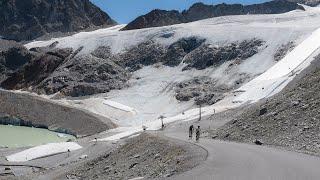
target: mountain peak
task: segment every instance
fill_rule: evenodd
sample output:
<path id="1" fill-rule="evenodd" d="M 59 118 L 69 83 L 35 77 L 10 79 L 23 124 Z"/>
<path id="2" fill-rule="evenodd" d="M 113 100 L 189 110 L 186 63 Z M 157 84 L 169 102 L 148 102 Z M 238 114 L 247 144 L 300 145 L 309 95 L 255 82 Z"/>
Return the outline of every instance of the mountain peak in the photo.
<path id="1" fill-rule="evenodd" d="M 157 10 L 157 13 L 151 12 L 145 15 L 139 17 L 133 21 L 128 24 L 123 30 L 141 29 L 144 28 L 165 26 L 170 25 L 189 22 L 210 18 L 222 16 L 233 15 L 258 14 L 278 14 L 288 12 L 294 10 L 299 9 L 303 10 L 303 7 L 296 3 L 286 0 L 276 0 L 272 1 L 259 4 L 248 5 L 236 4 L 228 4 L 224 3 L 216 5 L 207 5 L 201 2 L 196 3 L 191 6 L 188 10 L 184 10 L 181 14 L 177 11 L 171 11 Z"/>
<path id="2" fill-rule="evenodd" d="M 102 26 L 111 26 L 117 23 L 109 17 L 110 16 L 94 5 L 88 0 L 18 0 L 6 0 L 1 2 L 0 7 L 0 22 L 2 26 L 0 28 L 0 36 L 5 38 L 19 41 L 32 40 L 47 34 L 75 32 L 83 30 L 92 29 Z"/>

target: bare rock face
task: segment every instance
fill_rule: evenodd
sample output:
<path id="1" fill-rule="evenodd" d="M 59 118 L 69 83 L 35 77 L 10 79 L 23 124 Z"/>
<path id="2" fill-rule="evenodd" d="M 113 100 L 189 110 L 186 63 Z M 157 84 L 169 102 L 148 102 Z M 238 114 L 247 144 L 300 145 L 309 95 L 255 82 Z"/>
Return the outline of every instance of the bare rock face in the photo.
<path id="1" fill-rule="evenodd" d="M 95 57 L 103 59 L 107 59 L 114 58 L 112 52 L 111 53 L 111 48 L 107 46 L 101 46 L 99 47 L 92 52 L 91 55 L 93 55 Z"/>
<path id="2" fill-rule="evenodd" d="M 27 87 L 34 86 L 38 84 L 47 77 L 61 64 L 72 54 L 72 49 L 54 49 L 47 52 L 41 53 L 39 54 L 35 54 L 31 60 L 28 52 L 20 56 L 20 58 L 26 61 L 29 60 L 29 62 L 9 76 L 6 80 L 1 83 L 1 87 L 8 89 L 19 89 Z M 10 57 L 6 60 L 11 60 L 15 59 L 14 57 Z"/>
<path id="3" fill-rule="evenodd" d="M 251 40 L 244 40 L 246 41 L 232 43 L 221 47 L 205 44 L 193 51 L 184 58 L 184 62 L 188 65 L 182 70 L 187 70 L 193 68 L 200 70 L 212 66 L 218 66 L 227 61 L 239 61 L 244 60 L 254 55 L 259 52 L 259 47 L 265 43 L 261 40 L 253 39 Z"/>
<path id="4" fill-rule="evenodd" d="M 127 81 L 130 77 L 130 73 L 122 67 L 115 63 L 109 47 L 100 47 L 90 55 L 76 55 L 83 49 L 81 48 L 75 51 L 69 48 L 63 49 L 56 49 L 57 41 L 46 47 L 40 47 L 32 48 L 29 50 L 23 47 L 14 47 L 6 51 L 0 52 L 0 69 L 2 73 L 1 80 L 1 87 L 7 89 L 27 89 L 31 91 L 43 94 L 53 94 L 59 92 L 63 95 L 68 96 L 82 96 L 108 92 L 113 89 L 120 89 L 125 87 Z"/>
<path id="5" fill-rule="evenodd" d="M 274 56 L 274 60 L 276 61 L 280 61 L 283 58 L 290 52 L 294 49 L 296 45 L 295 46 L 294 42 L 290 41 L 289 43 L 285 44 L 284 44 L 280 47 L 279 47 Z"/>
<path id="6" fill-rule="evenodd" d="M 185 56 L 189 53 L 197 48 L 203 43 L 205 42 L 205 40 L 200 38 L 194 37 L 191 37 L 187 38 L 183 38 L 174 43 L 168 47 L 167 51 L 162 60 L 164 65 L 172 66 L 176 66 L 180 64 Z"/>
<path id="7" fill-rule="evenodd" d="M 0 3 L 0 36 L 5 37 L 3 38 L 19 41 L 28 40 L 32 40 L 48 33 L 52 33 L 59 32 L 63 33 L 70 32 L 76 32 L 78 31 L 101 26 L 111 26 L 117 24 L 111 18 L 88 0 L 59 0 L 55 1 L 51 0 L 2 0 Z"/>
<path id="8" fill-rule="evenodd" d="M 27 49 L 22 46 L 18 46 L 20 47 L 15 47 L 8 49 L 10 50 L 0 52 L 0 82 L 7 78 L 9 74 L 13 73 L 16 70 L 20 67 L 29 62 L 34 58 L 34 55 L 27 50 Z"/>
<path id="9" fill-rule="evenodd" d="M 113 89 L 120 89 L 126 86 L 126 81 L 130 78 L 130 74 L 126 70 L 109 59 L 103 59 L 95 57 L 91 55 L 81 55 L 69 60 L 68 62 L 62 65 L 56 70 L 47 78 L 37 86 L 38 91 L 43 92 L 47 94 L 52 94 L 60 91 L 63 95 L 76 97 L 81 96 L 89 95 L 108 92 Z"/>
<path id="10" fill-rule="evenodd" d="M 204 77 L 199 77 L 179 83 L 176 87 L 176 99 L 180 101 L 188 101 L 193 100 L 195 101 L 197 105 L 204 105 L 202 104 L 210 105 L 214 104 L 224 98 L 223 92 L 224 93 L 230 90 L 229 88 L 222 86 L 217 84 L 216 80 L 203 76 Z"/>
<path id="11" fill-rule="evenodd" d="M 122 66 L 126 68 L 130 71 L 135 71 L 140 69 L 144 66 L 146 66 L 161 62 L 162 58 L 165 53 L 165 48 L 161 45 L 151 40 L 150 41 L 144 42 L 135 46 L 128 50 L 123 53 L 119 54 L 117 58 L 117 62 Z"/>
<path id="12" fill-rule="evenodd" d="M 139 17 L 130 23 L 124 28 L 121 30 L 143 29 L 141 28 L 157 27 L 190 22 L 210 18 L 222 16 L 233 15 L 258 14 L 278 14 L 287 12 L 298 9 L 304 10 L 304 8 L 295 2 L 291 2 L 287 0 L 275 0 L 273 1 L 267 2 L 259 4 L 248 5 L 234 4 L 224 4 L 226 3 L 215 5 L 206 5 L 202 3 L 197 3 L 192 6 L 187 10 L 186 10 L 181 13 L 177 11 L 173 11 L 155 10 L 145 15 Z"/>

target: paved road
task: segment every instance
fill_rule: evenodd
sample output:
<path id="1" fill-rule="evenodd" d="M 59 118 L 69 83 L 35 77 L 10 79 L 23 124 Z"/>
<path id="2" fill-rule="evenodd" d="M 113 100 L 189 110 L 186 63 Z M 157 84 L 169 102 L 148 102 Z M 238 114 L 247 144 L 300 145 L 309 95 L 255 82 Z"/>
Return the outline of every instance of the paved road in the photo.
<path id="1" fill-rule="evenodd" d="M 208 156 L 207 160 L 190 171 L 189 171 L 172 179 L 185 180 L 191 179 L 194 180 L 199 179 L 204 180 L 208 179 L 217 180 L 320 180 L 320 157 L 311 156 L 300 153 L 292 152 L 261 146 L 252 145 L 227 142 L 203 138 L 198 144 L 208 151 Z M 180 125 L 169 129 L 165 134 L 170 137 L 185 141 L 189 141 L 187 138 L 187 125 Z"/>

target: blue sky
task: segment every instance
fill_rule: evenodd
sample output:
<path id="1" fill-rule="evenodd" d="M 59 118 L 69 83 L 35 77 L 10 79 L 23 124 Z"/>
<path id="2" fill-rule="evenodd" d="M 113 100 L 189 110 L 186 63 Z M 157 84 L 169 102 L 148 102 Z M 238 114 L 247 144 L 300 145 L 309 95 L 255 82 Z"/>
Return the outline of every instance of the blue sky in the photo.
<path id="1" fill-rule="evenodd" d="M 224 2 L 229 4 L 232 3 L 249 4 L 260 3 L 268 0 L 90 0 L 95 4 L 110 15 L 110 16 L 120 24 L 127 23 L 139 16 L 147 13 L 154 9 L 158 9 L 171 10 L 173 9 L 181 11 L 188 8 L 193 4 L 197 2 L 202 2 L 206 4 L 216 4 Z"/>

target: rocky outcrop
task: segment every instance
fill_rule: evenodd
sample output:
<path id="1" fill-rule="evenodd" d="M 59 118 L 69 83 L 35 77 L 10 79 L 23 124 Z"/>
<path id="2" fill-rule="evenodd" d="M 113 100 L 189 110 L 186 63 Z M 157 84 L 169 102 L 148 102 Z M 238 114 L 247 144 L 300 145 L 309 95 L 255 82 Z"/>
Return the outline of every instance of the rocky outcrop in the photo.
<path id="1" fill-rule="evenodd" d="M 0 3 L 0 36 L 5 38 L 20 41 L 27 40 L 32 40 L 48 33 L 60 33 L 75 32 L 92 28 L 95 28 L 103 26 L 111 26 L 116 24 L 111 18 L 88 0 L 61 0 L 57 1 L 49 0 L 2 0 Z"/>
<path id="2" fill-rule="evenodd" d="M 217 81 L 209 77 L 203 77 L 197 77 L 180 83 L 176 85 L 175 92 L 176 90 L 176 99 L 180 101 L 187 101 L 194 100 L 197 105 L 210 105 L 214 104 L 224 98 L 224 93 L 230 90 L 228 87 L 226 87 L 217 84 Z"/>
<path id="3" fill-rule="evenodd" d="M 164 65 L 172 66 L 176 66 L 180 64 L 185 56 L 197 48 L 206 41 L 203 39 L 195 37 L 190 37 L 188 38 L 183 38 L 172 44 L 168 47 L 167 51 L 162 60 Z"/>
<path id="4" fill-rule="evenodd" d="M 210 5 L 206 5 L 202 3 L 197 3 L 192 6 L 187 10 L 186 10 L 181 13 L 177 11 L 171 11 L 155 10 L 145 15 L 139 17 L 130 23 L 125 27 L 121 30 L 143 29 L 141 28 L 157 27 L 190 22 L 210 18 L 222 16 L 233 15 L 259 14 L 278 14 L 287 12 L 298 9 L 304 10 L 304 8 L 296 3 L 285 0 L 275 0 L 273 1 L 267 2 L 259 4 L 248 5 L 234 4 L 226 4 Z"/>
<path id="5" fill-rule="evenodd" d="M 302 151 L 310 153 L 320 154 L 319 145 L 320 144 L 319 135 L 320 124 L 319 121 L 320 118 L 319 113 L 320 96 L 319 91 L 320 86 L 319 82 L 320 78 L 320 57 L 317 57 L 315 61 L 305 70 L 297 75 L 293 81 L 280 93 L 270 98 L 250 107 L 240 115 L 236 117 L 229 123 L 219 129 L 217 134 L 220 139 L 252 143 L 257 139 L 261 140 L 266 145 L 280 146 L 288 148 L 291 150 Z"/>
<path id="6" fill-rule="evenodd" d="M 116 60 L 120 65 L 126 68 L 130 71 L 135 71 L 140 69 L 144 66 L 146 66 L 154 64 L 162 61 L 162 58 L 166 51 L 166 49 L 161 45 L 151 40 L 150 40 L 137 45 L 120 54 L 116 57 L 119 60 Z"/>
<path id="7" fill-rule="evenodd" d="M 26 51 L 29 53 L 19 54 L 20 61 L 27 62 L 24 66 L 20 68 L 9 76 L 6 80 L 1 83 L 1 87 L 8 89 L 20 89 L 35 86 L 50 75 L 60 65 L 72 54 L 72 49 L 53 49 L 46 52 L 38 53 L 34 52 L 31 58 L 30 51 Z M 13 57 L 9 57 L 5 59 L 11 61 L 17 58 Z M 9 52 L 12 50 L 10 48 Z"/>
<path id="8" fill-rule="evenodd" d="M 241 42 L 237 42 L 233 43 L 223 46 L 216 46 L 204 44 L 187 55 L 184 59 L 184 63 L 188 65 L 182 70 L 187 70 L 193 68 L 200 70 L 212 66 L 218 66 L 227 61 L 235 61 L 235 63 L 241 63 L 241 61 L 246 59 L 254 55 L 259 52 L 259 48 L 265 43 L 261 40 L 253 39 L 251 40 L 245 40 Z"/>
<path id="9" fill-rule="evenodd" d="M 277 50 L 275 54 L 274 55 L 274 59 L 275 61 L 279 61 L 283 58 L 290 52 L 294 49 L 296 45 L 295 44 L 294 42 L 290 41 L 289 43 L 281 45 Z"/>
<path id="10" fill-rule="evenodd" d="M 13 73 L 16 70 L 20 67 L 29 62 L 34 58 L 34 55 L 27 50 L 27 49 L 22 46 L 18 46 L 16 47 L 10 48 L 9 50 L 0 52 L 0 82 L 1 82 L 7 78 L 9 74 Z"/>
<path id="11" fill-rule="evenodd" d="M 297 3 L 304 4 L 309 6 L 313 6 L 314 7 L 319 5 L 320 4 L 320 0 L 288 0 L 288 1 Z"/>
<path id="12" fill-rule="evenodd" d="M 75 97 L 89 95 L 100 93 L 104 93 L 108 92 L 113 89 L 120 89 L 125 87 L 127 81 L 130 77 L 130 75 L 125 69 L 118 65 L 110 59 L 103 59 L 90 55 L 82 55 L 69 60 L 69 61 L 62 65 L 36 87 L 36 90 L 41 93 L 52 94 L 59 92 L 63 95 L 68 96 L 73 96 Z"/>

